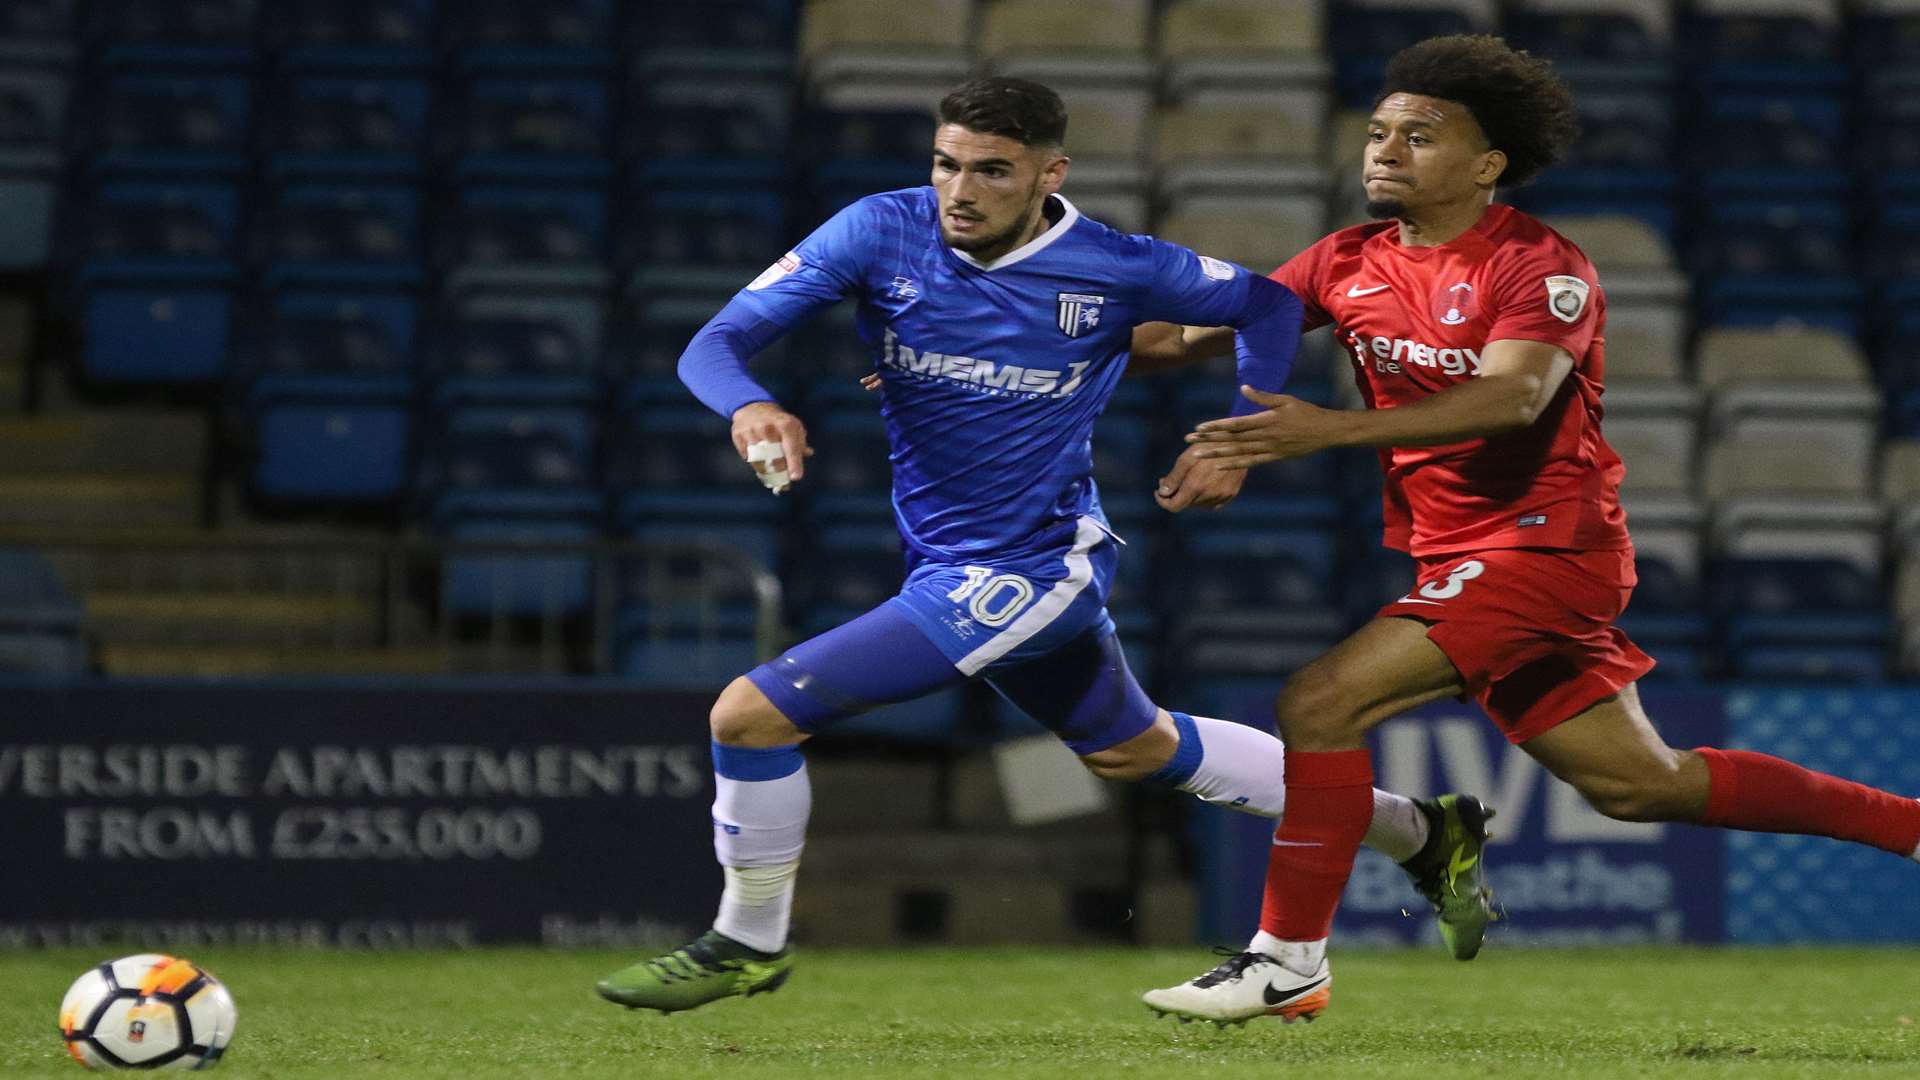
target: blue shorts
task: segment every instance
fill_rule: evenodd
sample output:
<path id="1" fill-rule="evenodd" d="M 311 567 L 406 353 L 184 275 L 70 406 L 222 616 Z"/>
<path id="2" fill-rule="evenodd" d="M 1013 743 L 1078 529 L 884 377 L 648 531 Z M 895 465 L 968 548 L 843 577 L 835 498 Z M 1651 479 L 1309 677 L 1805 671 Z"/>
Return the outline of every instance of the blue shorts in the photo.
<path id="1" fill-rule="evenodd" d="M 987 566 L 924 561 L 912 567 L 901 592 L 873 611 L 797 646 L 747 675 L 789 720 L 804 731 L 818 732 L 837 720 L 883 704 L 913 699 L 982 676 L 1007 698 L 1083 754 L 1115 745 L 1146 731 L 1159 711 L 1129 671 L 1104 605 L 1118 557 L 1114 540 L 1093 518 L 1082 518 L 1071 549 L 1023 561 Z"/>

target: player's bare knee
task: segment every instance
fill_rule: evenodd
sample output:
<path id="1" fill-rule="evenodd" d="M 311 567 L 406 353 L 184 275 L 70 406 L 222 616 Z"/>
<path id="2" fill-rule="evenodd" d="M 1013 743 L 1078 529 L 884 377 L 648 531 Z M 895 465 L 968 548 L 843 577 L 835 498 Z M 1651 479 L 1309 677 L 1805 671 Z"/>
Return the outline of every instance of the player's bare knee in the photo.
<path id="1" fill-rule="evenodd" d="M 1632 776 L 1614 776 L 1578 780 L 1575 786 L 1594 809 L 1612 819 L 1629 822 L 1653 822 L 1675 820 L 1683 816 L 1680 797 L 1669 777 L 1662 770 L 1649 770 Z"/>
<path id="2" fill-rule="evenodd" d="M 1142 780 L 1163 768 L 1173 756 L 1179 745 L 1179 737 L 1170 720 L 1163 715 L 1143 733 L 1114 746 L 1080 755 L 1081 762 L 1093 774 L 1103 779 L 1126 782 Z"/>
<path id="3" fill-rule="evenodd" d="M 1321 742 L 1345 743 L 1359 723 L 1346 683 L 1330 670 L 1311 665 L 1292 677 L 1275 702 L 1276 722 L 1282 738 L 1290 746 L 1313 750 Z"/>
<path id="4" fill-rule="evenodd" d="M 737 678 L 723 690 L 709 712 L 710 729 L 713 740 L 727 746 L 761 747 L 795 741 L 785 735 L 793 726 L 768 705 L 763 694 L 746 677 Z"/>

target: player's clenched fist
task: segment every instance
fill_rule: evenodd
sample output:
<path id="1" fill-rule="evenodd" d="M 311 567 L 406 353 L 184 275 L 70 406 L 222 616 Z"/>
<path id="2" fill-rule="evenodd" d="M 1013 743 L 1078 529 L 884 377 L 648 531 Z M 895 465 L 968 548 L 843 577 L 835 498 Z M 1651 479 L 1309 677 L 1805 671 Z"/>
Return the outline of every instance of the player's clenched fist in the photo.
<path id="1" fill-rule="evenodd" d="M 777 495 L 804 477 L 804 459 L 814 453 L 808 445 L 805 427 L 799 419 L 772 402 L 761 401 L 750 403 L 736 410 L 732 417 L 731 438 L 741 458 L 752 466 L 762 483 Z"/>
<path id="2" fill-rule="evenodd" d="M 1224 469 L 1241 470 L 1257 465 L 1306 455 L 1338 444 L 1341 422 L 1340 410 L 1328 410 L 1288 395 L 1266 393 L 1243 385 L 1242 394 L 1250 400 L 1265 407 L 1263 411 L 1244 416 L 1207 421 L 1185 437 L 1198 457 Z"/>

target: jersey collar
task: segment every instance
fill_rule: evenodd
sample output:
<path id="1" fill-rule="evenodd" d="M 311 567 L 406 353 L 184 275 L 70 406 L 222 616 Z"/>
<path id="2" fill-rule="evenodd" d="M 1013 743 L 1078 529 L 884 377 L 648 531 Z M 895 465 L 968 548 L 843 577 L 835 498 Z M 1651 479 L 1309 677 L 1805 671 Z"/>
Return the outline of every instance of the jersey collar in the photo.
<path id="1" fill-rule="evenodd" d="M 1056 193 L 1048 197 L 1059 202 L 1063 210 L 1060 220 L 1026 244 L 990 262 L 981 262 L 969 254 L 949 247 L 950 252 L 960 260 L 980 270 L 991 271 L 1018 263 L 1040 252 L 1057 240 L 1076 224 L 1080 217 L 1079 211 L 1063 196 Z"/>

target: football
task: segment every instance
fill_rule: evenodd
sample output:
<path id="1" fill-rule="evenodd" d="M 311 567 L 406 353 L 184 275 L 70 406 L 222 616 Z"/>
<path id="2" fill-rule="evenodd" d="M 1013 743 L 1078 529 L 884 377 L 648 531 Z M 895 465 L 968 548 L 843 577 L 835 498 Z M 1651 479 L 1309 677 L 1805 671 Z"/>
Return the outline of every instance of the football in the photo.
<path id="1" fill-rule="evenodd" d="M 59 1026 L 70 1055 L 88 1068 L 199 1069 L 215 1065 L 233 1035 L 237 1014 L 231 995 L 220 981 L 188 960 L 158 954 L 141 954 L 103 963 L 79 976 L 68 990 L 60 1005 Z"/>

